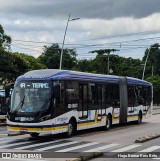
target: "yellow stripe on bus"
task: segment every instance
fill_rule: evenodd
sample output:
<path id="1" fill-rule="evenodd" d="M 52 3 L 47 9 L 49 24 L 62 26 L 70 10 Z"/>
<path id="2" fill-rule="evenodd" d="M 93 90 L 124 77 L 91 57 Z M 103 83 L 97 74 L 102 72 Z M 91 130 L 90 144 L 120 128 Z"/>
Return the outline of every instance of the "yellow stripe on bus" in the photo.
<path id="1" fill-rule="evenodd" d="M 79 127 L 90 125 L 101 124 L 102 122 L 106 117 L 107 116 L 104 116 L 100 119 L 102 120 L 97 120 L 97 119 L 92 122 L 88 122 L 82 123 L 77 124 L 78 128 Z"/>
<path id="2" fill-rule="evenodd" d="M 127 116 L 128 119 L 134 118 L 138 119 L 138 115 L 134 116 Z"/>
<path id="3" fill-rule="evenodd" d="M 35 131 L 45 131 L 58 130 L 66 128 L 68 128 L 68 126 L 64 126 L 50 127 L 44 128 L 46 127 L 42 128 L 33 128 L 35 127 L 32 128 L 18 127 L 7 126 L 8 131 L 9 130 L 22 131 L 28 131 L 26 132 Z"/>

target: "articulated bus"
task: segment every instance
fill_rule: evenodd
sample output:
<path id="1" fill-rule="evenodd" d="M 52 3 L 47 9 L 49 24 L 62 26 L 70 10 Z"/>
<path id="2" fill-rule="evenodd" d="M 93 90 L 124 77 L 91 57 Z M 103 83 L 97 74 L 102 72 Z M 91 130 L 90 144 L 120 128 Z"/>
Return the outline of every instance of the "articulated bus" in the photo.
<path id="1" fill-rule="evenodd" d="M 152 111 L 152 84 L 146 81 L 134 78 L 108 75 L 86 73 L 73 71 L 50 69 L 46 69 L 42 70 L 37 70 L 31 71 L 17 78 L 14 87 L 11 98 L 11 106 L 7 115 L 7 127 L 9 131 L 16 131 L 36 137 L 40 134 L 52 134 L 65 133 L 69 137 L 73 135 L 77 131 L 90 128 L 103 127 L 107 130 L 110 129 L 113 124 L 124 123 L 132 121 L 136 121 L 137 123 L 141 123 L 143 117 L 151 111 Z"/>

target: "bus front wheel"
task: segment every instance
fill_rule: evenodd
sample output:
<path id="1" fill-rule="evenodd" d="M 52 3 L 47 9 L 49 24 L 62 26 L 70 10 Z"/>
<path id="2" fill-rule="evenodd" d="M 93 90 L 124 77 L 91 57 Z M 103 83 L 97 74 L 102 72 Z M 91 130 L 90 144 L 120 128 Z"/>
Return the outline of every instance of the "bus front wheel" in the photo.
<path id="1" fill-rule="evenodd" d="M 74 132 L 75 134 L 76 129 L 75 122 L 72 120 L 70 120 L 68 126 L 68 131 L 66 132 L 66 136 L 69 137 L 73 136 Z"/>
<path id="2" fill-rule="evenodd" d="M 106 124 L 104 128 L 105 130 L 109 130 L 111 128 L 112 124 L 112 120 L 110 115 L 107 115 Z"/>

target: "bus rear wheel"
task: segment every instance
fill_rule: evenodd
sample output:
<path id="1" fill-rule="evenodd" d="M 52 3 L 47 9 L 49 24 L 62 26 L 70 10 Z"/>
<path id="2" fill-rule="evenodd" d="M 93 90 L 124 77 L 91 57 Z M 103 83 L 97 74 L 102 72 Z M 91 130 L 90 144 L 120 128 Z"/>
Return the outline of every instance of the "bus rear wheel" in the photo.
<path id="1" fill-rule="evenodd" d="M 106 124 L 104 127 L 105 130 L 109 130 L 111 128 L 112 124 L 112 120 L 110 115 L 107 115 Z"/>
<path id="2" fill-rule="evenodd" d="M 69 137 L 73 136 L 76 130 L 76 123 L 72 120 L 70 120 L 68 126 L 68 131 L 66 132 L 66 136 Z"/>
<path id="3" fill-rule="evenodd" d="M 30 135 L 33 137 L 38 137 L 39 135 L 39 133 L 31 133 Z"/>

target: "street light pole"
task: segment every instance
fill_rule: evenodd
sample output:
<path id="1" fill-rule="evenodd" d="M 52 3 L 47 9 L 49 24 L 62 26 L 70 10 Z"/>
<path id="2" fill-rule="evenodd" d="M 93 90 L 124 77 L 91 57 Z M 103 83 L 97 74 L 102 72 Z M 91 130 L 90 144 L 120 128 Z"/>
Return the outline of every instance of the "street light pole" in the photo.
<path id="1" fill-rule="evenodd" d="M 154 74 L 154 66 L 152 64 L 152 78 Z"/>
<path id="2" fill-rule="evenodd" d="M 62 62 L 63 52 L 65 39 L 68 27 L 69 21 L 72 21 L 80 19 L 81 18 L 78 18 L 70 19 L 70 14 L 69 14 L 66 27 L 65 30 L 63 41 L 62 46 L 60 58 L 60 63 L 59 67 L 60 71 L 62 67 Z"/>
<path id="3" fill-rule="evenodd" d="M 107 74 L 109 75 L 109 52 L 108 55 L 108 69 L 106 70 L 108 70 Z"/>
<path id="4" fill-rule="evenodd" d="M 60 64 L 59 69 L 61 70 L 62 65 L 62 61 L 63 49 L 66 35 L 67 30 L 70 17 L 70 13 L 67 21 L 67 24 L 65 30 L 63 41 L 62 46 L 60 58 Z"/>
<path id="5" fill-rule="evenodd" d="M 144 79 L 144 77 L 146 65 L 148 58 L 151 48 L 149 48 L 145 62 L 143 70 L 142 79 L 143 81 Z"/>

